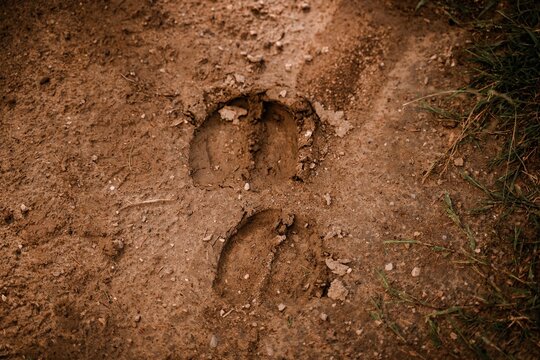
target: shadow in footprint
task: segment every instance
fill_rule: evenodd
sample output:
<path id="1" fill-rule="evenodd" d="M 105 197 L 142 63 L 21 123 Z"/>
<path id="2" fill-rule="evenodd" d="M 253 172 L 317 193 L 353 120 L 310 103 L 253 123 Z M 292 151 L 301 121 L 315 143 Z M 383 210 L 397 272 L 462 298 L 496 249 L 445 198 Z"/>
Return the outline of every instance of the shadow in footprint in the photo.
<path id="1" fill-rule="evenodd" d="M 278 210 L 268 209 L 244 218 L 231 232 L 224 245 L 218 264 L 217 274 L 214 283 L 214 289 L 231 304 L 266 303 L 273 304 L 295 298 L 297 305 L 300 299 L 307 299 L 312 295 L 321 296 L 325 282 L 323 280 L 325 267 L 321 265 L 321 241 L 315 232 L 304 226 L 305 222 L 295 219 L 294 215 L 284 213 Z"/>
<path id="2" fill-rule="evenodd" d="M 189 162 L 192 177 L 195 185 L 202 186 L 214 185 L 229 186 L 237 185 L 242 182 L 249 182 L 256 187 L 285 181 L 292 178 L 299 179 L 309 171 L 310 160 L 312 156 L 313 135 L 316 128 L 316 117 L 308 104 L 303 103 L 303 108 L 294 110 L 286 105 L 266 98 L 262 95 L 252 95 L 233 99 L 209 115 L 202 125 L 196 130 L 191 145 Z"/>

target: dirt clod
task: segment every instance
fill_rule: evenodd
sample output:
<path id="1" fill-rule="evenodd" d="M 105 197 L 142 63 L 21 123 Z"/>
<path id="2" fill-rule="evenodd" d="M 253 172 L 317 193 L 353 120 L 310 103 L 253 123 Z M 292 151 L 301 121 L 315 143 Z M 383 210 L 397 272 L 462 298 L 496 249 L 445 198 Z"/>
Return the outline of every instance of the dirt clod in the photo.
<path id="1" fill-rule="evenodd" d="M 326 258 L 325 262 L 327 266 L 333 273 L 337 275 L 342 276 L 346 275 L 349 271 L 349 267 L 341 263 L 330 258 Z"/>
<path id="2" fill-rule="evenodd" d="M 220 115 L 223 120 L 232 122 L 236 126 L 239 122 L 239 118 L 243 116 L 247 115 L 247 110 L 243 108 L 236 106 L 225 106 L 218 111 Z"/>
<path id="3" fill-rule="evenodd" d="M 345 301 L 347 296 L 349 292 L 346 288 L 341 280 L 337 279 L 336 279 L 332 281 L 328 290 L 328 297 L 332 299 L 332 300 L 336 300 Z"/>
<path id="4" fill-rule="evenodd" d="M 458 158 L 454 159 L 454 165 L 458 167 L 463 167 L 464 165 L 464 159 L 460 157 L 461 158 Z"/>
<path id="5" fill-rule="evenodd" d="M 351 123 L 345 119 L 345 115 L 343 111 L 333 111 L 325 108 L 322 104 L 318 102 L 314 102 L 313 106 L 319 117 L 322 121 L 330 125 L 334 128 L 335 135 L 341 138 L 345 136 L 353 127 Z"/>

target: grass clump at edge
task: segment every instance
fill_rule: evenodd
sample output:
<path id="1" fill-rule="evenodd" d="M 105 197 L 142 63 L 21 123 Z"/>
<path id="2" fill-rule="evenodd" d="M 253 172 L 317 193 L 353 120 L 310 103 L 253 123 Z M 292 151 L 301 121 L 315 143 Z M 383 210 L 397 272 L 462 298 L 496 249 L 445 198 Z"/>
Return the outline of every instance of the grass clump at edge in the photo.
<path id="1" fill-rule="evenodd" d="M 513 252 L 513 264 L 505 269 L 498 269 L 498 276 L 503 283 L 512 280 L 515 285 L 502 288 L 493 280 L 488 281 L 491 291 L 474 310 L 463 308 L 458 312 L 439 312 L 438 316 L 429 318 L 430 327 L 438 334 L 438 321 L 448 321 L 478 358 L 490 358 L 488 348 L 495 349 L 497 356 L 512 358 L 531 346 L 536 349 L 532 353 L 540 353 L 540 287 L 539 283 L 540 207 L 540 2 L 533 0 L 504 1 L 488 0 L 477 2 L 453 0 L 433 1 L 434 5 L 442 8 L 452 22 L 460 24 L 461 19 L 475 19 L 470 23 L 480 37 L 467 52 L 473 79 L 467 88 L 455 91 L 452 96 L 466 94 L 470 105 L 462 114 L 449 107 L 424 107 L 439 116 L 457 122 L 461 128 L 461 134 L 447 151 L 447 162 L 455 154 L 463 143 L 476 138 L 489 127 L 502 141 L 501 151 L 491 162 L 492 167 L 502 169 L 502 175 L 490 186 L 484 185 L 467 173 L 463 174 L 465 180 L 487 194 L 488 211 L 498 209 L 502 214 L 498 217 L 501 224 L 516 212 L 525 219 L 524 225 L 513 227 L 509 240 Z M 386 283 L 385 290 L 392 298 L 401 298 Z M 432 1 L 420 0 L 417 6 L 417 10 Z M 488 13 L 492 13 L 493 20 L 479 20 Z M 464 229 L 469 229 L 459 221 L 453 221 Z M 448 213 L 449 202 L 449 196 L 445 201 Z M 469 341 L 476 338 L 480 340 L 473 344 Z"/>

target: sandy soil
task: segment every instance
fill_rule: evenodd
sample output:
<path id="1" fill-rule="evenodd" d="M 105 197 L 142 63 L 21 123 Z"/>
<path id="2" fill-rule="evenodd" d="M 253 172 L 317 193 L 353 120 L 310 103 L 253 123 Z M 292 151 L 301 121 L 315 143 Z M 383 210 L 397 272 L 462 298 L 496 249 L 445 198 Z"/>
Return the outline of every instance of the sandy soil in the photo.
<path id="1" fill-rule="evenodd" d="M 440 330 L 444 346 L 434 346 L 424 317 L 434 309 L 404 303 L 387 306 L 387 316 L 402 329 L 398 337 L 384 321 L 372 317 L 378 297 L 392 303 L 383 290 L 380 273 L 423 300 L 441 307 L 473 304 L 487 281 L 470 266 L 458 263 L 458 256 L 424 247 L 389 244 L 388 240 L 413 239 L 455 249 L 468 248 L 468 240 L 446 215 L 440 199 L 448 191 L 459 209 L 476 203 L 482 195 L 458 179 L 463 168 L 488 180 L 497 174 L 482 173 L 486 157 L 472 148 L 441 178 L 422 178 L 459 132 L 405 103 L 430 93 L 459 87 L 466 79 L 458 55 L 467 35 L 437 14 L 414 15 L 415 1 L 160 1 L 115 0 L 107 1 L 3 1 L 0 7 L 0 239 L 0 358 L 63 359 L 119 358 L 123 359 L 244 358 L 462 358 L 472 356 L 448 324 Z M 490 219 L 479 216 L 472 223 L 480 254 L 490 243 Z"/>

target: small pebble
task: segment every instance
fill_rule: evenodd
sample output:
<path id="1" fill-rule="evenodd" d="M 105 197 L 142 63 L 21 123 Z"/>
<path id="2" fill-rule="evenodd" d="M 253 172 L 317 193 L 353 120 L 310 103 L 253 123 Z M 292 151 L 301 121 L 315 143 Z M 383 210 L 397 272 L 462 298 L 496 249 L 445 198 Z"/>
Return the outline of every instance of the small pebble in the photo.
<path id="1" fill-rule="evenodd" d="M 212 348 L 216 348 L 218 345 L 218 340 L 217 336 L 213 334 L 211 337 L 210 342 L 210 347 Z"/>
<path id="2" fill-rule="evenodd" d="M 137 323 L 141 321 L 141 316 L 142 315 L 138 314 L 134 316 L 133 320 Z"/>
<path id="3" fill-rule="evenodd" d="M 264 62 L 264 57 L 261 55 L 247 55 L 247 59 L 252 63 L 260 63 Z"/>
<path id="4" fill-rule="evenodd" d="M 462 158 L 458 158 L 454 159 L 454 165 L 458 167 L 460 167 L 464 166 L 464 159 Z"/>
<path id="5" fill-rule="evenodd" d="M 208 241 L 212 240 L 213 234 L 211 234 L 203 238 L 203 241 L 207 242 Z"/>
<path id="6" fill-rule="evenodd" d="M 21 204 L 20 207 L 22 213 L 26 213 L 30 210 L 25 204 Z"/>
<path id="7" fill-rule="evenodd" d="M 247 191 L 251 190 L 250 189 L 250 184 L 246 182 L 244 186 L 244 190 Z"/>
<path id="8" fill-rule="evenodd" d="M 281 303 L 278 305 L 278 310 L 281 312 L 285 310 L 286 306 L 285 304 Z"/>
<path id="9" fill-rule="evenodd" d="M 328 315 L 324 313 L 322 313 L 320 314 L 320 318 L 322 321 L 326 321 L 328 319 Z"/>
<path id="10" fill-rule="evenodd" d="M 387 263 L 385 266 L 385 270 L 388 271 L 392 271 L 393 269 L 393 263 Z"/>
<path id="11" fill-rule="evenodd" d="M 329 193 L 325 193 L 327 194 L 323 194 L 325 195 L 323 196 L 326 202 L 326 205 L 329 206 L 331 205 L 332 201 L 331 197 Z"/>
<path id="12" fill-rule="evenodd" d="M 419 276 L 421 271 L 419 267 L 414 267 L 412 271 L 411 270 L 411 274 L 413 277 L 417 277 Z"/>
<path id="13" fill-rule="evenodd" d="M 243 75 L 239 74 L 234 74 L 234 79 L 235 77 L 236 82 L 240 83 L 244 83 L 245 81 L 245 77 Z"/>

